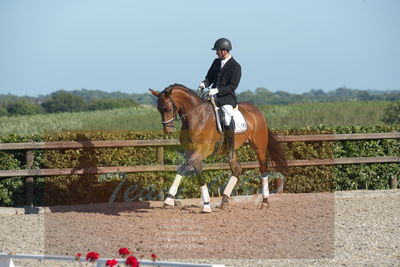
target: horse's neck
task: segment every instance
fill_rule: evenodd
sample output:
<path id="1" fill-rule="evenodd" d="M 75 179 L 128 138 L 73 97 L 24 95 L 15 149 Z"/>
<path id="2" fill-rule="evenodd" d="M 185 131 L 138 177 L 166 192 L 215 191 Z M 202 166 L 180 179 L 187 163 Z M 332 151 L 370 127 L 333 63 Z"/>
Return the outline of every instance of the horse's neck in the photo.
<path id="1" fill-rule="evenodd" d="M 200 98 L 194 96 L 184 91 L 179 91 L 179 106 L 181 115 L 183 115 L 184 116 L 189 114 L 194 109 L 202 102 Z"/>
<path id="2" fill-rule="evenodd" d="M 215 118 L 213 109 L 210 103 L 201 99 L 201 98 L 186 92 L 182 92 L 185 94 L 180 95 L 175 99 L 179 99 L 179 108 L 180 116 L 182 120 L 182 129 L 200 129 L 206 125 L 212 122 Z"/>

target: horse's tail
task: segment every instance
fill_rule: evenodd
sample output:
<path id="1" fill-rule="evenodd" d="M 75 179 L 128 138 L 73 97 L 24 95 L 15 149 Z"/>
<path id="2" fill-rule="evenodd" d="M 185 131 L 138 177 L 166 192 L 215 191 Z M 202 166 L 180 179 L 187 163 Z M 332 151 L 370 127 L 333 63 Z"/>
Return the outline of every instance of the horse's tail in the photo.
<path id="1" fill-rule="evenodd" d="M 270 160 L 274 163 L 274 167 L 279 171 L 284 174 L 286 173 L 288 166 L 288 165 L 285 153 L 282 145 L 277 136 L 269 129 L 268 130 L 268 153 Z"/>

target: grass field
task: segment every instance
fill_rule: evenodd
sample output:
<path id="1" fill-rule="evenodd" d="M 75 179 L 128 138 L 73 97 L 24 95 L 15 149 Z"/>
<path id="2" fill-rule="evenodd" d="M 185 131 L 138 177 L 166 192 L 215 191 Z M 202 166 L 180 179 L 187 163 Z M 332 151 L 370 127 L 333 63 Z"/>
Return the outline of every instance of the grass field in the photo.
<path id="1" fill-rule="evenodd" d="M 146 108 L 141 107 L 137 108 L 128 108 L 112 110 L 86 112 L 64 113 L 8 117 L 0 117 L 0 136 L 6 136 L 12 134 L 23 135 L 27 136 L 51 131 L 68 130 L 145 130 L 162 129 L 160 121 L 160 116 L 158 112 L 155 108 Z"/>
<path id="2" fill-rule="evenodd" d="M 158 112 L 155 108 L 143 107 L 137 108 L 128 108 L 113 110 L 86 112 L 68 113 L 7 117 L 0 117 L 0 136 L 6 136 L 12 134 L 23 135 L 27 136 L 57 130 L 161 130 L 161 118 Z M 333 126 L 342 125 L 378 125 L 384 123 L 380 120 L 383 116 L 385 107 L 391 102 L 383 101 L 371 101 L 369 102 L 337 102 L 296 104 L 284 105 L 268 105 L 260 107 L 264 114 L 271 128 L 296 128 L 321 125 Z"/>
<path id="3" fill-rule="evenodd" d="M 294 128 L 299 128 L 309 126 L 325 125 L 329 126 L 350 125 L 378 125 L 385 124 L 381 121 L 385 108 L 392 102 L 384 101 L 354 101 L 350 102 L 321 102 L 301 104 L 277 105 L 264 106 L 260 107 L 264 114 L 271 128 L 281 128 L 285 127 Z"/>

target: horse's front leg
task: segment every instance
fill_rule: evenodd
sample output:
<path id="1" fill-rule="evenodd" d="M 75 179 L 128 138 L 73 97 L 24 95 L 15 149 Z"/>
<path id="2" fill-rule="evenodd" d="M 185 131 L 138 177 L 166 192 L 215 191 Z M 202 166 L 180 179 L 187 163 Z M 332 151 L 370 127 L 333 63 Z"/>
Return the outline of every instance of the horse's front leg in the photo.
<path id="1" fill-rule="evenodd" d="M 242 168 L 239 163 L 236 156 L 236 152 L 235 154 L 234 152 L 231 160 L 229 164 L 230 164 L 232 175 L 229 180 L 227 185 L 224 190 L 223 195 L 223 197 L 221 203 L 221 209 L 222 209 L 226 208 L 229 202 L 229 199 L 234 188 L 242 171 Z"/>
<path id="2" fill-rule="evenodd" d="M 175 206 L 175 197 L 177 193 L 181 180 L 185 174 L 186 175 L 189 172 L 192 166 L 191 167 L 190 161 L 187 160 L 185 163 L 178 168 L 177 173 L 172 184 L 164 201 L 164 207 L 173 206 Z"/>
<path id="3" fill-rule="evenodd" d="M 164 207 L 173 206 L 175 206 L 175 196 L 177 192 L 179 185 L 183 176 L 181 174 L 177 173 L 171 186 L 168 192 L 168 194 L 164 201 Z"/>
<path id="4" fill-rule="evenodd" d="M 188 156 L 190 157 L 189 158 L 187 162 L 187 170 L 191 169 L 193 166 L 193 168 L 195 172 L 198 184 L 200 186 L 201 196 L 203 203 L 202 207 L 201 212 L 206 213 L 211 213 L 212 211 L 210 201 L 210 197 L 207 184 L 202 173 L 202 160 L 203 158 L 201 153 L 197 151 Z"/>
<path id="5" fill-rule="evenodd" d="M 189 155 L 189 159 L 179 168 L 172 184 L 169 190 L 167 197 L 164 201 L 164 206 L 175 206 L 175 196 L 178 190 L 179 185 L 183 176 L 190 172 L 192 168 L 194 169 L 198 183 L 200 186 L 203 203 L 202 212 L 209 213 L 211 212 L 210 198 L 207 185 L 202 174 L 202 167 L 201 162 L 202 158 L 201 158 L 199 153 L 194 153 Z"/>

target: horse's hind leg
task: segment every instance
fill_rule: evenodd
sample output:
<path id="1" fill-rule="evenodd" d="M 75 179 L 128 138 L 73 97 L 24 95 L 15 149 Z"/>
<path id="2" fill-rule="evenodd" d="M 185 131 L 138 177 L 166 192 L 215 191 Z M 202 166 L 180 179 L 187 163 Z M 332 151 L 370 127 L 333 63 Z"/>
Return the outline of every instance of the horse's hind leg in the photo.
<path id="1" fill-rule="evenodd" d="M 269 194 L 270 196 L 269 189 L 269 176 L 267 170 L 267 156 L 266 151 L 263 153 L 257 151 L 257 155 L 259 162 L 260 167 L 260 171 L 261 177 L 260 175 L 261 185 L 262 196 L 263 198 L 262 203 L 260 208 L 267 207 L 269 206 Z"/>
<path id="2" fill-rule="evenodd" d="M 208 187 L 203 176 L 202 171 L 201 158 L 199 157 L 194 156 L 191 160 L 193 168 L 194 168 L 196 175 L 197 180 L 200 187 L 201 192 L 201 196 L 203 203 L 201 211 L 203 213 L 211 213 L 212 211 L 210 201 L 210 197 L 208 189 Z"/>
<path id="3" fill-rule="evenodd" d="M 235 152 L 232 157 L 232 159 L 229 163 L 232 171 L 232 175 L 229 180 L 227 185 L 224 190 L 223 195 L 223 197 L 221 203 L 221 209 L 222 209 L 226 208 L 229 202 L 229 198 L 235 186 L 242 171 L 242 168 L 239 163 L 236 156 Z"/>
<path id="4" fill-rule="evenodd" d="M 269 194 L 269 178 L 267 170 L 267 152 L 268 140 L 268 136 L 264 136 L 263 134 L 258 134 L 260 135 L 254 135 L 250 140 L 251 145 L 255 151 L 259 162 L 259 170 L 261 175 L 260 177 L 263 201 L 262 199 L 261 209 L 265 206 L 269 207 L 269 200 L 268 202 Z"/>

